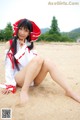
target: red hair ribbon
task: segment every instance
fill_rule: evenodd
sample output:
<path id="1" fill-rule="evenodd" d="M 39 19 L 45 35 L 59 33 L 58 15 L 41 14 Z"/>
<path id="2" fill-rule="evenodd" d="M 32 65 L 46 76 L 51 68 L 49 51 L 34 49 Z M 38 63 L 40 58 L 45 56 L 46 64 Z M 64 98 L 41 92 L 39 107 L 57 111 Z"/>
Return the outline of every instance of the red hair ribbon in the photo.
<path id="1" fill-rule="evenodd" d="M 14 31 L 13 36 L 16 36 L 18 28 L 18 24 L 20 23 L 22 19 L 19 20 L 13 24 L 13 29 Z"/>
<path id="2" fill-rule="evenodd" d="M 34 22 L 29 20 L 31 22 L 33 29 L 32 33 L 31 31 L 30 33 L 30 37 L 31 41 L 36 41 L 40 35 L 41 34 L 41 30 L 40 29 Z M 13 23 L 14 29 L 13 37 L 14 36 L 16 36 L 18 28 L 18 24 L 24 19 L 22 19 L 18 20 L 14 25 Z"/>

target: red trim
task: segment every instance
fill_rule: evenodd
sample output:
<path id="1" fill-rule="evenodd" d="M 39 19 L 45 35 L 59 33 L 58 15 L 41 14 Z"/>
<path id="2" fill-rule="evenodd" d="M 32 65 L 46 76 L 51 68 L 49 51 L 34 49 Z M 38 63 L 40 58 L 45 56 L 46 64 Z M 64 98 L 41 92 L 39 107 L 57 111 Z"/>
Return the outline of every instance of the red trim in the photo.
<path id="1" fill-rule="evenodd" d="M 7 55 L 9 58 L 12 64 L 12 68 L 14 69 L 14 61 L 13 56 L 14 48 L 11 48 L 12 53 L 8 53 Z M 16 59 L 18 65 L 19 61 L 18 60 L 26 53 L 24 52 L 18 59 Z M 9 40 L 10 46 L 12 45 L 13 40 L 11 40 L 13 39 Z M 30 49 L 26 46 L 25 51 L 27 47 L 28 49 L 29 54 L 30 53 Z M 35 55 L 36 55 L 36 54 L 35 53 Z"/>
<path id="2" fill-rule="evenodd" d="M 30 49 L 26 46 L 25 51 L 27 47 L 28 49 L 29 54 L 30 53 Z"/>
<path id="3" fill-rule="evenodd" d="M 13 39 L 9 40 L 10 46 L 12 45 L 13 40 L 11 40 Z M 12 54 L 14 52 L 14 48 L 11 48 Z"/>
<path id="4" fill-rule="evenodd" d="M 25 52 L 18 58 L 19 60 L 25 53 Z"/>
<path id="5" fill-rule="evenodd" d="M 16 91 L 16 86 L 10 85 L 6 85 L 6 89 L 9 90 L 10 88 L 14 89 L 10 91 L 13 93 L 17 92 Z"/>
<path id="6" fill-rule="evenodd" d="M 14 65 L 13 54 L 12 53 L 8 53 L 7 56 L 9 57 L 12 64 L 12 68 L 14 69 Z"/>

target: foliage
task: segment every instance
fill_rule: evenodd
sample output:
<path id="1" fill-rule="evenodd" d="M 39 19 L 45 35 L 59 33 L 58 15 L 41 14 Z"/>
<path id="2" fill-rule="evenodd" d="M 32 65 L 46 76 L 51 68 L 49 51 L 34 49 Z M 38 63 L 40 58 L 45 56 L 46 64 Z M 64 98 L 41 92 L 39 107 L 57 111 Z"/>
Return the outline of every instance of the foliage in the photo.
<path id="1" fill-rule="evenodd" d="M 5 29 L 4 30 L 4 35 L 6 40 L 8 40 L 12 37 L 13 31 L 11 24 L 12 23 L 8 23 Z"/>
<path id="2" fill-rule="evenodd" d="M 69 37 L 69 38 L 74 40 L 75 42 L 79 37 L 80 39 L 80 28 L 76 28 L 78 29 L 75 29 L 69 32 L 63 32 L 62 35 L 65 36 Z"/>
<path id="3" fill-rule="evenodd" d="M 61 38 L 61 42 L 74 42 L 74 39 L 71 38 L 66 35 L 62 35 Z"/>
<path id="4" fill-rule="evenodd" d="M 39 42 L 41 40 L 48 41 L 59 42 L 57 41 L 62 42 L 74 42 L 78 39 L 76 38 L 80 38 L 80 28 L 70 31 L 72 32 L 67 32 L 61 33 L 59 27 L 58 26 L 58 22 L 56 18 L 55 17 L 54 15 L 53 17 L 51 25 L 51 28 L 49 29 L 50 30 L 45 33 L 40 35 L 42 36 L 39 37 Z"/>
<path id="5" fill-rule="evenodd" d="M 76 40 L 79 36 L 80 38 L 80 33 L 72 32 L 68 33 L 67 32 L 68 37 L 73 39 Z"/>
<path id="6" fill-rule="evenodd" d="M 75 40 L 71 39 L 65 35 L 52 34 L 48 34 L 50 33 L 46 34 L 41 34 L 41 35 L 38 39 L 38 41 L 43 41 L 41 40 L 46 41 L 53 42 L 51 41 L 56 42 L 68 42 L 66 41 L 71 42 L 75 42 L 73 41 Z"/>
<path id="7" fill-rule="evenodd" d="M 4 37 L 4 30 L 0 30 L 0 40 L 6 39 Z"/>
<path id="8" fill-rule="evenodd" d="M 5 28 L 6 29 L 1 30 L 0 33 L 0 41 L 6 40 L 10 40 L 8 39 L 12 38 L 13 31 L 10 21 Z"/>
<path id="9" fill-rule="evenodd" d="M 61 34 L 59 27 L 58 26 L 58 22 L 55 16 L 53 16 L 50 28 L 45 28 L 47 29 L 44 28 L 42 33 L 40 37 L 39 36 L 38 41 L 47 41 L 51 42 L 49 41 L 55 42 L 59 42 L 57 41 L 62 42 L 68 42 L 66 41 L 71 42 L 75 42 L 79 37 L 80 39 L 80 28 L 75 29 L 69 32 L 62 32 Z M 6 24 L 8 25 L 4 28 L 6 29 L 0 30 L 0 41 L 6 40 L 10 40 L 8 39 L 12 38 L 13 30 L 10 22 Z"/>
<path id="10" fill-rule="evenodd" d="M 68 42 L 66 41 L 72 42 L 73 40 L 68 37 L 67 34 L 62 34 L 60 33 L 60 29 L 59 29 L 57 20 L 54 15 L 53 17 L 51 25 L 51 28 L 49 29 L 50 30 L 45 33 L 46 34 L 41 34 L 41 35 L 38 40 L 38 41 L 42 40 L 47 41 L 51 42 L 49 41 L 60 42 Z"/>
<path id="11" fill-rule="evenodd" d="M 49 29 L 49 34 L 56 34 L 60 35 L 60 29 L 59 29 L 57 20 L 55 16 L 53 16 L 53 17 L 50 30 Z"/>

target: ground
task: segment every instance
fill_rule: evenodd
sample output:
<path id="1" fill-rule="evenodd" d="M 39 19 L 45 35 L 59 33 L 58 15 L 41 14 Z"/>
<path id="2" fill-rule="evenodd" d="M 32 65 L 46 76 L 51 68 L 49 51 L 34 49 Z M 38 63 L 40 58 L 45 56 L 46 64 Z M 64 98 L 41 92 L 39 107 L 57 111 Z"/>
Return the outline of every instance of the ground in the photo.
<path id="1" fill-rule="evenodd" d="M 15 94 L 3 95 L 0 92 L 0 109 L 3 108 L 11 108 L 12 110 L 12 119 L 10 120 L 79 120 L 80 114 L 80 103 L 77 102 L 65 95 L 65 91 L 58 85 L 54 82 L 52 80 L 49 74 L 48 74 L 43 82 L 38 87 L 34 88 L 30 88 L 29 94 L 30 96 L 30 98 L 28 102 L 25 106 L 20 106 L 16 104 L 19 102 L 19 96 L 21 89 L 19 88 L 17 88 L 17 92 Z M 75 92 L 80 95 L 80 44 L 78 43 L 47 43 L 41 42 L 43 43 L 36 43 L 36 48 L 39 54 L 41 54 L 44 58 L 48 58 L 56 64 L 61 72 L 65 75 L 70 86 L 71 88 L 72 86 L 73 91 L 77 91 Z M 4 55 L 5 43 L 0 43 L 0 81 L 1 83 L 5 81 L 4 62 Z"/>

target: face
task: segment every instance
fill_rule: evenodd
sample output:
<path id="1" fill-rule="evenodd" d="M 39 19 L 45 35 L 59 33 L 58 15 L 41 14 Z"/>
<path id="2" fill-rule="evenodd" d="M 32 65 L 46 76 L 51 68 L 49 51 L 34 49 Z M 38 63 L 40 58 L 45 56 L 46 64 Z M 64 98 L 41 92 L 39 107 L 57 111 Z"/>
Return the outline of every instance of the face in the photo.
<path id="1" fill-rule="evenodd" d="M 30 33 L 28 29 L 23 27 L 20 27 L 18 31 L 18 35 L 19 39 L 24 41 L 29 35 L 29 33 Z"/>

